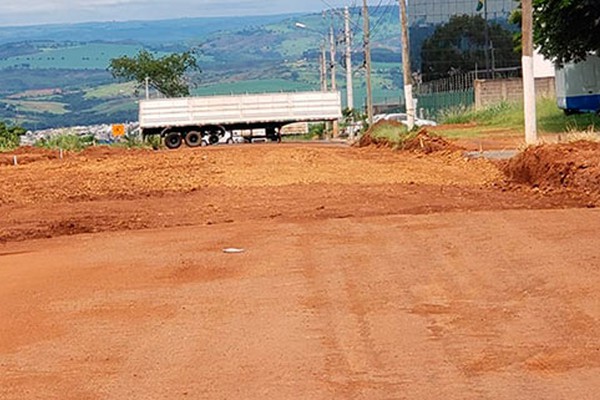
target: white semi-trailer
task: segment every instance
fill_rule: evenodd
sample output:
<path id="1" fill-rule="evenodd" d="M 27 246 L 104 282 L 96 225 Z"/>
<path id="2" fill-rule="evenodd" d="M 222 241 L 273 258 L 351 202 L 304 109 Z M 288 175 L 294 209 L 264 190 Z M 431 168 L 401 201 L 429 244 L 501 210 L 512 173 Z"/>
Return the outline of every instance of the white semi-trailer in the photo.
<path id="1" fill-rule="evenodd" d="M 176 149 L 183 143 L 191 147 L 199 146 L 204 143 L 212 144 L 217 143 L 229 132 L 247 130 L 262 130 L 268 140 L 281 140 L 281 127 L 292 123 L 334 121 L 342 117 L 341 104 L 340 92 L 297 92 L 292 93 L 243 94 L 239 95 L 173 98 L 142 100 L 139 106 L 139 121 L 143 136 L 160 135 L 169 149 Z"/>

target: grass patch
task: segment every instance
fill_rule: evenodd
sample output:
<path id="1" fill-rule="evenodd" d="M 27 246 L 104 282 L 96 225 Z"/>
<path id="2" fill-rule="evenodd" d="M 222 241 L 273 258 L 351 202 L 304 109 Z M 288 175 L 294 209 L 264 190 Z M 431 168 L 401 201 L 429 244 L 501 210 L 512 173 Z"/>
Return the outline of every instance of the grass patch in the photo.
<path id="1" fill-rule="evenodd" d="M 63 134 L 48 138 L 44 138 L 36 142 L 35 146 L 48 149 L 56 150 L 60 149 L 70 151 L 80 151 L 94 144 L 94 138 L 92 135 L 80 136 L 72 134 Z"/>
<path id="2" fill-rule="evenodd" d="M 134 134 L 122 136 L 122 139 L 109 145 L 116 148 L 139 149 L 152 149 L 156 150 L 164 148 L 164 144 L 160 136 L 161 135 L 152 135 L 148 136 L 143 140 L 140 135 Z"/>
<path id="3" fill-rule="evenodd" d="M 524 116 L 522 103 L 508 103 L 504 102 L 478 110 L 473 107 L 460 107 L 447 110 L 441 114 L 441 124 L 466 124 L 473 123 L 478 126 L 471 131 L 488 132 L 498 129 L 522 131 L 524 126 Z M 539 99 L 537 103 L 537 110 L 538 130 L 543 133 L 560 133 L 576 131 L 597 131 L 600 127 L 600 116 L 593 114 L 585 114 L 566 116 L 556 105 L 555 101 L 551 99 Z M 445 135 L 452 133 L 452 129 L 447 132 L 443 131 Z"/>
<path id="4" fill-rule="evenodd" d="M 403 124 L 393 121 L 379 121 L 369 128 L 367 132 L 363 135 L 362 135 L 359 143 L 360 147 L 372 145 L 394 148 L 395 149 L 402 148 L 405 143 L 416 135 L 415 132 L 409 132 L 407 128 Z"/>
<path id="5" fill-rule="evenodd" d="M 407 128 L 402 124 L 396 124 L 389 121 L 384 122 L 375 124 L 370 130 L 370 133 L 373 138 L 381 140 L 386 140 L 392 143 L 396 144 L 400 144 L 406 140 L 410 136 Z"/>

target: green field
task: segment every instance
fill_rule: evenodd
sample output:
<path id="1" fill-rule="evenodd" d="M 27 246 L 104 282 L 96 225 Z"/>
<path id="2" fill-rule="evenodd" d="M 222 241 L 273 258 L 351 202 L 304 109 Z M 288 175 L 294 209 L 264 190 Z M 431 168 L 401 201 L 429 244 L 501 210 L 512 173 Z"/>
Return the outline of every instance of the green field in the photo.
<path id="1" fill-rule="evenodd" d="M 314 87 L 308 84 L 301 82 L 288 81 L 279 79 L 266 79 L 264 80 L 243 81 L 215 84 L 199 87 L 193 90 L 193 95 L 201 96 L 234 94 L 251 93 L 282 92 L 319 90 L 319 87 Z"/>
<path id="2" fill-rule="evenodd" d="M 7 58 L 0 60 L 0 69 L 11 68 L 54 69 L 106 69 L 109 65 L 111 59 L 123 56 L 134 56 L 144 47 L 140 45 L 110 44 L 106 43 L 89 43 L 78 45 L 66 45 L 56 48 L 52 47 L 40 48 L 39 53 L 35 54 Z M 156 55 L 161 56 L 168 53 L 156 53 Z"/>
<path id="3" fill-rule="evenodd" d="M 118 83 L 99 86 L 86 89 L 84 97 L 87 99 L 105 99 L 128 96 L 133 96 L 135 92 L 136 88 L 138 88 L 138 84 L 134 82 L 127 82 L 123 83 Z"/>
<path id="4" fill-rule="evenodd" d="M 14 100 L 4 100 L 3 102 L 11 105 L 15 107 L 19 112 L 24 113 L 22 112 L 40 113 L 63 114 L 67 113 L 66 104 L 58 102 L 46 101 L 36 101 Z"/>

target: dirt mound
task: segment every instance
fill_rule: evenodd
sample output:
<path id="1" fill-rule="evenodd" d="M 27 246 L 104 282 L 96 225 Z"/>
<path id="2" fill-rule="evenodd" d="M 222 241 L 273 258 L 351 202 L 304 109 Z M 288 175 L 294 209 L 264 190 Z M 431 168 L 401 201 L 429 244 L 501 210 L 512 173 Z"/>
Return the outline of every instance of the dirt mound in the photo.
<path id="1" fill-rule="evenodd" d="M 38 161 L 57 159 L 59 158 L 59 153 L 58 151 L 28 146 L 23 146 L 9 152 L 0 153 L 0 165 L 13 165 L 15 155 L 19 165 L 26 164 Z"/>
<path id="2" fill-rule="evenodd" d="M 464 149 L 437 135 L 429 133 L 427 129 L 423 128 L 416 134 L 407 133 L 405 134 L 399 133 L 398 141 L 394 141 L 384 137 L 377 137 L 372 133 L 377 131 L 379 124 L 391 125 L 400 128 L 404 128 L 403 124 L 392 121 L 380 121 L 367 131 L 361 138 L 358 144 L 359 147 L 369 147 L 371 146 L 389 148 L 393 148 L 406 151 L 428 154 L 436 152 L 452 152 Z"/>
<path id="3" fill-rule="evenodd" d="M 394 121 L 389 121 L 383 120 L 377 122 L 370 127 L 360 138 L 358 143 L 358 147 L 370 147 L 393 148 L 397 147 L 397 143 L 385 137 L 380 137 L 375 134 L 383 125 L 393 128 L 397 128 L 400 132 L 405 129 L 404 125 L 398 122 Z M 401 133 L 398 134 L 400 137 Z"/>
<path id="4" fill-rule="evenodd" d="M 140 154 L 146 152 L 146 153 L 151 151 L 147 149 L 130 148 L 107 146 L 102 145 L 98 146 L 91 146 L 86 148 L 79 153 L 80 156 L 94 158 L 104 158 L 116 155 L 125 154 Z"/>
<path id="5" fill-rule="evenodd" d="M 508 178 L 514 182 L 528 185 L 543 190 L 565 189 L 588 195 L 594 195 L 595 199 L 600 199 L 600 143 L 584 141 L 579 142 L 538 146 L 529 148 L 512 159 L 504 166 L 504 171 Z"/>
<path id="6" fill-rule="evenodd" d="M 421 152 L 427 154 L 437 152 L 450 152 L 462 150 L 460 147 L 435 134 L 431 134 L 425 129 L 421 129 L 416 136 L 411 137 L 403 143 L 402 150 Z"/>
<path id="7" fill-rule="evenodd" d="M 0 153 L 0 166 L 7 165 L 13 165 L 15 155 L 19 165 L 29 164 L 34 162 L 59 159 L 60 155 L 59 150 L 41 148 L 30 146 L 22 146 L 12 151 Z M 126 155 L 147 153 L 152 150 L 144 149 L 104 146 L 92 146 L 80 151 L 63 151 L 63 158 L 67 158 L 71 159 L 77 157 L 84 159 L 103 160 L 118 155 Z"/>

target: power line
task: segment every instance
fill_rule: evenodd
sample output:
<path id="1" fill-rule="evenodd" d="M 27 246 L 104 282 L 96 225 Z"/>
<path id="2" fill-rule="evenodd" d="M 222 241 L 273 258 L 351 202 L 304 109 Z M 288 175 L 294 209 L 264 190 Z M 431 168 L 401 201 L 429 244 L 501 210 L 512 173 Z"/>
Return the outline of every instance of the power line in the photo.
<path id="1" fill-rule="evenodd" d="M 337 8 L 335 7 L 330 3 L 326 0 L 320 0 L 324 5 L 328 7 L 328 9 L 342 18 L 342 21 L 345 18 L 343 12 L 342 12 Z M 360 28 L 356 23 L 355 28 Z M 350 21 L 352 25 L 354 25 L 353 21 Z"/>

